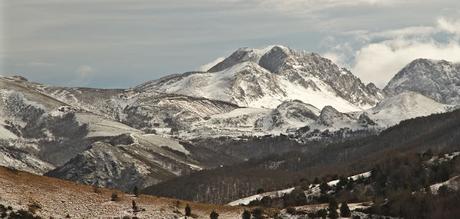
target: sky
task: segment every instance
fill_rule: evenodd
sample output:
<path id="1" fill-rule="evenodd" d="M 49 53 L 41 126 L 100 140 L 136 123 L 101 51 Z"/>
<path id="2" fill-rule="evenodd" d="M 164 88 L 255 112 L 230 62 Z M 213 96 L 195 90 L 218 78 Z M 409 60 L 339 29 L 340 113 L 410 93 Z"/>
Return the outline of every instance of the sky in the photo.
<path id="1" fill-rule="evenodd" d="M 275 44 L 287 46 L 293 49 L 318 53 L 349 69 L 366 83 L 371 82 L 382 88 L 401 68 L 416 58 L 442 59 L 460 63 L 460 1 L 456 0 L 260 0 L 42 0 L 0 0 L 0 75 L 21 75 L 33 81 L 60 86 L 82 86 L 108 88 L 126 88 L 171 74 L 197 70 L 205 70 L 237 49 L 243 47 L 260 48 Z"/>

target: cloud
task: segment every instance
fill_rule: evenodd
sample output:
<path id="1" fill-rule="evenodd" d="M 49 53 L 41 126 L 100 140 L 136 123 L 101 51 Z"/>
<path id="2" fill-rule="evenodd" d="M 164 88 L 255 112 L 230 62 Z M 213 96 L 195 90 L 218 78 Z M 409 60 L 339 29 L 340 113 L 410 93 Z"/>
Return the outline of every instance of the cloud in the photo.
<path id="1" fill-rule="evenodd" d="M 85 79 L 89 77 L 93 72 L 94 74 L 94 69 L 90 66 L 86 65 L 82 65 L 78 67 L 76 71 L 77 74 L 80 79 Z"/>
<path id="2" fill-rule="evenodd" d="M 338 42 L 326 40 L 330 45 L 328 50 L 322 54 L 341 65 L 348 63 L 353 73 L 359 77 L 365 82 L 374 82 L 378 87 L 383 88 L 392 77 L 406 65 L 412 61 L 419 58 L 423 58 L 439 60 L 441 59 L 453 62 L 460 62 L 460 41 L 458 40 L 460 35 L 460 20 L 442 17 L 435 20 L 432 26 L 411 26 L 374 32 L 363 30 L 351 31 L 343 34 L 347 36 L 348 42 Z"/>
<path id="3" fill-rule="evenodd" d="M 442 17 L 437 20 L 438 24 L 438 28 L 442 30 L 446 31 L 453 34 L 458 35 L 460 36 L 460 19 L 450 19 L 443 17 Z"/>
<path id="4" fill-rule="evenodd" d="M 356 75 L 366 82 L 373 82 L 382 89 L 390 79 L 400 70 L 406 65 L 417 58 L 440 59 L 455 62 L 460 62 L 460 43 L 452 41 L 448 43 L 439 43 L 434 41 L 426 42 L 420 42 L 400 39 L 396 39 L 383 42 L 370 44 L 359 50 L 356 56 L 356 62 L 352 70 Z"/>
<path id="5" fill-rule="evenodd" d="M 211 68 L 217 64 L 221 62 L 226 58 L 224 57 L 220 57 L 208 63 L 203 65 L 198 68 L 199 71 L 207 71 Z"/>
<path id="6" fill-rule="evenodd" d="M 369 6 L 383 6 L 392 5 L 402 2 L 395 0 L 352 0 L 354 1 L 346 0 L 285 0 L 281 1 L 277 0 L 252 0 L 252 1 L 264 6 L 270 7 L 274 7 L 286 11 L 319 11 L 327 9 L 343 7 Z"/>

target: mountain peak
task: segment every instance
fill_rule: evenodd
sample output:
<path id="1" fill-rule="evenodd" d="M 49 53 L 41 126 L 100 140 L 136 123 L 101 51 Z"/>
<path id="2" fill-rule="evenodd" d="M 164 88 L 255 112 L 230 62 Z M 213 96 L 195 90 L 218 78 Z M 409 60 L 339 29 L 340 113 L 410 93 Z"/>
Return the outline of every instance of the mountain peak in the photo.
<path id="1" fill-rule="evenodd" d="M 240 63 L 247 62 L 251 62 L 258 63 L 262 57 L 268 53 L 280 51 L 289 52 L 290 50 L 289 48 L 281 45 L 272 45 L 260 49 L 244 47 L 238 49 L 229 56 L 219 63 L 209 69 L 208 72 L 218 72 L 233 66 Z"/>
<path id="2" fill-rule="evenodd" d="M 393 77 L 384 89 L 385 93 L 391 95 L 395 95 L 407 91 L 415 91 L 442 103 L 449 104 L 460 104 L 460 90 L 458 89 L 460 85 L 460 65 L 443 60 L 417 59 L 407 65 Z"/>

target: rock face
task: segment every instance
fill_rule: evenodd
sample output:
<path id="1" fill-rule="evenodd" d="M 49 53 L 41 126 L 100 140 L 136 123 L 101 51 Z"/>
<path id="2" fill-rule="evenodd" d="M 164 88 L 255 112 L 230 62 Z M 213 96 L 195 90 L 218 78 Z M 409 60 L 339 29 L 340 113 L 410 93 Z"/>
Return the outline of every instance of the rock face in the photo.
<path id="1" fill-rule="evenodd" d="M 420 93 L 435 100 L 440 103 L 456 105 L 460 104 L 460 64 L 451 63 L 446 61 L 439 61 L 424 59 L 417 59 L 406 66 L 399 72 L 395 75 L 384 89 L 385 92 L 391 95 L 395 95 L 407 91 L 412 91 Z"/>
<path id="2" fill-rule="evenodd" d="M 319 117 L 319 122 L 324 125 L 327 126 L 331 127 L 335 124 L 333 123 L 342 122 L 348 122 L 352 121 L 352 119 L 349 115 L 342 113 L 330 106 L 327 106 L 322 109 L 322 110 Z"/>
<path id="3" fill-rule="evenodd" d="M 300 52 L 281 46 L 271 46 L 263 49 L 239 49 L 227 58 L 213 67 L 207 72 L 195 72 L 172 76 L 149 82 L 137 87 L 138 90 L 151 90 L 168 93 L 184 94 L 194 96 L 226 101 L 247 107 L 261 107 L 274 109 L 280 104 L 285 101 L 297 99 L 319 108 L 330 105 L 343 112 L 360 110 L 372 107 L 383 98 L 382 92 L 372 84 L 365 85 L 355 76 L 347 70 L 339 67 L 330 61 L 316 54 Z"/>

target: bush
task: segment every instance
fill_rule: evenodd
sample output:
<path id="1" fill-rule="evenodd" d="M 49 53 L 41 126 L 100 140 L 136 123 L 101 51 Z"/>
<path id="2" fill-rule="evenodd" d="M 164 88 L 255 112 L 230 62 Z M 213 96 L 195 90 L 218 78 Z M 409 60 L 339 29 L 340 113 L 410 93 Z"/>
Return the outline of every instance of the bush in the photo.
<path id="1" fill-rule="evenodd" d="M 242 219 L 251 219 L 251 214 L 248 210 L 244 210 L 242 214 Z"/>
<path id="2" fill-rule="evenodd" d="M 113 192 L 111 195 L 111 201 L 119 201 L 120 199 L 118 196 L 117 192 Z"/>
<path id="3" fill-rule="evenodd" d="M 287 213 L 291 215 L 295 215 L 297 213 L 296 209 L 292 207 L 288 207 L 286 210 Z"/>
<path id="4" fill-rule="evenodd" d="M 218 213 L 213 210 L 210 215 L 210 219 L 218 219 L 219 215 Z"/>

